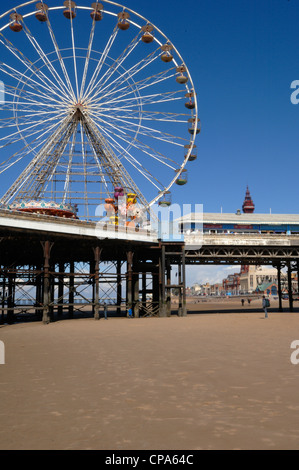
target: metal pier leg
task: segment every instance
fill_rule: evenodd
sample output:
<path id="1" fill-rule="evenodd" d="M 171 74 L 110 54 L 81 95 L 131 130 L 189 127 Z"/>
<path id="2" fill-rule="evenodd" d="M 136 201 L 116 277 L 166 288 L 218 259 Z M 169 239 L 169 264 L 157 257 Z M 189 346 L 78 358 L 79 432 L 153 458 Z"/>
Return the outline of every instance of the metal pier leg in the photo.
<path id="1" fill-rule="evenodd" d="M 132 309 L 133 303 L 133 294 L 132 290 L 133 286 L 133 281 L 132 277 L 133 277 L 132 271 L 133 257 L 133 253 L 130 249 L 127 253 L 127 316 L 130 309 Z"/>
<path id="2" fill-rule="evenodd" d="M 161 245 L 161 256 L 159 264 L 159 297 L 160 295 L 159 301 L 160 317 L 166 317 L 166 302 L 165 297 L 166 299 L 165 292 L 165 268 L 166 264 L 165 257 L 165 245 Z"/>
<path id="3" fill-rule="evenodd" d="M 135 318 L 139 318 L 140 314 L 140 310 L 139 293 L 139 272 L 138 274 L 136 265 L 133 264 L 133 278 L 132 283 L 133 283 L 132 287 L 133 291 L 133 306 L 134 316 Z"/>
<path id="4" fill-rule="evenodd" d="M 152 297 L 153 311 L 157 311 L 155 310 L 159 308 L 159 265 L 158 268 L 154 267 L 153 266 L 152 273 Z"/>
<path id="5" fill-rule="evenodd" d="M 147 283 L 146 272 L 142 272 L 142 300 L 141 315 L 145 315 L 146 309 L 146 303 L 147 299 L 146 295 Z"/>
<path id="6" fill-rule="evenodd" d="M 52 321 L 54 321 L 54 304 L 55 298 L 54 300 L 55 292 L 55 264 L 54 264 L 50 267 L 50 271 L 52 272 L 52 275 L 50 275 L 50 305 L 49 309 L 50 319 Z"/>
<path id="7" fill-rule="evenodd" d="M 95 276 L 94 267 L 95 263 L 93 259 L 92 259 L 89 264 L 90 264 L 90 281 L 89 281 L 92 287 L 92 314 L 94 318 L 95 310 L 95 283 L 94 274 Z"/>
<path id="8" fill-rule="evenodd" d="M 94 248 L 94 262 L 95 260 L 94 269 L 94 317 L 95 321 L 100 319 L 99 306 L 99 278 L 100 272 L 99 274 L 100 268 L 100 260 L 101 250 L 99 246 L 98 246 Z"/>
<path id="9" fill-rule="evenodd" d="M 61 318 L 62 318 L 63 314 L 63 304 L 64 284 L 64 263 L 59 263 L 59 270 L 58 289 L 58 305 L 59 303 L 58 310 L 58 317 Z"/>
<path id="10" fill-rule="evenodd" d="M 49 306 L 50 302 L 50 275 L 49 271 L 50 265 L 50 255 L 51 249 L 53 244 L 48 241 L 44 241 L 46 242 L 42 242 L 44 258 L 44 262 L 43 289 L 43 323 L 46 324 L 50 323 L 50 310 Z"/>
<path id="11" fill-rule="evenodd" d="M 117 310 L 117 315 L 119 316 L 121 315 L 121 311 L 122 293 L 122 285 L 121 272 L 121 268 L 122 264 L 120 260 L 117 260 L 117 307 L 116 312 Z"/>
<path id="12" fill-rule="evenodd" d="M 15 291 L 15 279 L 16 275 L 14 273 L 8 272 L 8 288 L 7 309 L 7 323 L 9 324 L 13 324 L 14 322 L 14 311 Z"/>
<path id="13" fill-rule="evenodd" d="M 182 309 L 182 316 L 187 316 L 186 296 L 186 275 L 185 256 L 185 250 L 183 246 L 182 248 L 182 292 L 182 298 L 183 302 Z"/>
<path id="14" fill-rule="evenodd" d="M 292 283 L 291 274 L 292 270 L 291 269 L 291 265 L 290 261 L 287 262 L 288 274 L 288 286 L 289 304 L 289 309 L 291 313 L 293 310 L 293 302 L 292 287 Z"/>
<path id="15" fill-rule="evenodd" d="M 36 269 L 36 276 L 35 283 L 36 287 L 36 291 L 35 308 L 36 306 L 35 314 L 37 318 L 41 320 L 42 319 L 41 310 L 37 307 L 39 307 L 43 304 L 42 287 L 42 277 L 41 273 L 42 269 L 41 266 L 37 266 Z M 39 270 L 39 275 L 38 273 Z"/>
<path id="16" fill-rule="evenodd" d="M 283 311 L 282 304 L 282 298 L 281 281 L 281 263 L 279 262 L 277 266 L 277 272 L 278 284 L 278 288 L 279 306 L 279 311 L 281 312 Z"/>
<path id="17" fill-rule="evenodd" d="M 74 292 L 75 270 L 74 261 L 70 262 L 69 284 L 69 318 L 71 319 L 73 318 L 74 308 Z"/>
<path id="18" fill-rule="evenodd" d="M 171 315 L 171 291 L 169 286 L 171 285 L 171 270 L 170 259 L 166 260 L 166 275 L 167 279 L 166 302 L 166 313 L 167 317 L 170 317 Z"/>
<path id="19" fill-rule="evenodd" d="M 5 270 L 3 266 L 3 270 L 2 272 L 3 276 L 2 281 L 2 298 L 1 302 L 2 306 L 1 317 L 1 324 L 4 324 L 5 313 L 4 308 L 5 310 L 5 281 L 6 279 Z"/>
<path id="20" fill-rule="evenodd" d="M 178 264 L 178 275 L 179 293 L 179 299 L 178 312 L 178 316 L 183 316 L 182 298 L 182 268 L 181 259 Z"/>

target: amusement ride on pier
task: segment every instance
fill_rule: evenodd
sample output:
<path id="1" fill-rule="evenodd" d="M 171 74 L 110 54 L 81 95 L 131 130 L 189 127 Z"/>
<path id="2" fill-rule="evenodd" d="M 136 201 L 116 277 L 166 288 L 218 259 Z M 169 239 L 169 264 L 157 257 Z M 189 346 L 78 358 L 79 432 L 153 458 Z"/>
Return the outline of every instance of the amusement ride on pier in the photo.
<path id="1" fill-rule="evenodd" d="M 43 2 L 27 2 L 12 9 L 0 16 L 1 77 L 5 85 L 5 101 L 1 104 L 0 133 L 2 189 L 6 182 L 11 181 L 0 201 L 2 207 L 7 209 L 89 219 L 95 219 L 96 206 L 106 204 L 111 221 L 117 223 L 119 195 L 127 197 L 128 207 L 134 202 L 144 212 L 148 212 L 154 203 L 169 205 L 171 201 L 171 188 L 174 184 L 185 185 L 187 181 L 186 163 L 196 159 L 195 137 L 200 130 L 195 89 L 189 70 L 175 46 L 161 30 L 137 13 L 112 1 L 95 2 L 86 7 L 67 0 L 63 4 L 49 5 Z M 19 175 L 13 180 L 6 175 Z"/>
<path id="2" fill-rule="evenodd" d="M 2 289 L 2 314 L 14 312 L 17 287 L 24 290 L 27 300 L 30 285 L 35 291 L 29 297 L 46 322 L 55 306 L 60 311 L 67 302 L 70 310 L 80 289 L 75 287 L 76 266 L 81 262 L 90 263 L 90 270 L 82 269 L 79 275 L 93 285 L 92 306 L 98 318 L 101 298 L 99 291 L 100 263 L 103 259 L 118 266 L 115 281 L 118 309 L 121 303 L 119 287 L 121 274 L 119 264 L 127 264 L 126 307 L 133 305 L 132 265 L 134 247 L 124 245 L 122 252 L 119 244 L 109 245 L 108 256 L 97 238 L 84 250 L 93 250 L 92 263 L 89 255 L 82 251 L 83 238 L 77 238 L 75 248 L 65 241 L 42 230 L 41 219 L 37 219 L 37 232 L 22 233 L 22 227 L 37 217 L 74 222 L 99 222 L 97 207 L 104 207 L 101 221 L 118 226 L 123 222 L 133 230 L 150 217 L 152 205 L 170 206 L 172 185 L 184 186 L 187 182 L 187 163 L 197 159 L 195 140 L 200 128 L 195 88 L 188 68 L 175 45 L 158 27 L 136 12 L 116 2 L 105 0 L 87 5 L 68 0 L 63 2 L 49 0 L 45 2 L 28 1 L 12 8 L 0 15 L 0 77 L 5 89 L 0 104 L 0 172 L 2 192 L 0 209 L 5 216 L 20 218 L 13 245 L 7 246 L 9 237 L 6 228 L 1 231 L 2 257 L 0 261 Z M 160 260 L 154 254 L 155 261 L 141 272 L 155 271 L 157 282 L 151 280 L 152 298 L 161 303 L 155 285 L 164 284 L 156 270 Z M 144 258 L 139 254 L 139 263 L 154 259 L 142 248 Z M 142 300 L 148 290 L 144 282 Z M 17 252 L 19 244 L 24 244 L 22 253 Z"/>

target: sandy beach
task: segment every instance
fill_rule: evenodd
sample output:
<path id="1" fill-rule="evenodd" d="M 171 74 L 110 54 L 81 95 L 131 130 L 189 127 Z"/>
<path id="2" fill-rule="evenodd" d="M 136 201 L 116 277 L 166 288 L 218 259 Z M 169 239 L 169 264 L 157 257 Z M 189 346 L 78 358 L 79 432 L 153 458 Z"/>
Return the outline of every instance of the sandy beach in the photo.
<path id="1" fill-rule="evenodd" d="M 299 365 L 291 364 L 291 342 L 299 338 L 299 313 L 270 311 L 269 319 L 265 319 L 262 311 L 242 311 L 238 302 L 239 313 L 217 313 L 212 305 L 213 314 L 191 314 L 186 317 L 126 319 L 118 318 L 96 321 L 91 318 L 58 321 L 47 325 L 37 322 L 0 326 L 0 338 L 5 344 L 5 364 L 0 366 L 0 449 L 100 450 L 253 449 L 299 449 Z"/>

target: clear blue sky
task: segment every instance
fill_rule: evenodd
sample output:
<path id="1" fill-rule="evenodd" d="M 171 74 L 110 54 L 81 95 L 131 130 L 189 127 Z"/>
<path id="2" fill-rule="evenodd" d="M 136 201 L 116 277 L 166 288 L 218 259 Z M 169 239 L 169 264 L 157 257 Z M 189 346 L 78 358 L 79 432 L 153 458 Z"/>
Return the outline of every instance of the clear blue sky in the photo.
<path id="1" fill-rule="evenodd" d="M 232 212 L 241 207 L 248 183 L 257 212 L 299 213 L 298 163 L 299 141 L 299 105 L 291 104 L 290 95 L 295 90 L 290 89 L 291 81 L 299 79 L 299 0 L 192 0 L 178 1 L 154 0 L 150 3 L 128 0 L 127 5 L 148 17 L 172 39 L 187 63 L 197 90 L 202 130 L 197 142 L 200 157 L 189 173 L 189 185 L 183 188 L 190 200 L 204 204 L 204 212 L 228 212 Z M 183 198 L 182 188 L 178 188 L 173 194 Z"/>

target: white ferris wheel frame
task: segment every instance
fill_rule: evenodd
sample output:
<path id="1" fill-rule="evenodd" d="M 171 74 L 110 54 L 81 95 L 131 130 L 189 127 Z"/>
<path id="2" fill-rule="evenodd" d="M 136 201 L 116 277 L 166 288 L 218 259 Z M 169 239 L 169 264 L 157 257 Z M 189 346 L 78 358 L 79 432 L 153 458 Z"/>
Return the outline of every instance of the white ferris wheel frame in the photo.
<path id="1" fill-rule="evenodd" d="M 147 24 L 151 24 L 154 28 L 165 40 L 165 42 L 171 44 L 173 50 L 181 62 L 180 65 L 173 56 L 173 62 L 176 67 L 183 65 L 188 78 L 188 82 L 190 85 L 185 84 L 187 92 L 193 92 L 195 106 L 192 115 L 192 119 L 194 122 L 193 131 L 194 131 L 189 140 L 190 143 L 188 151 L 182 159 L 182 162 L 174 177 L 170 181 L 167 186 L 164 186 L 164 190 L 161 192 L 148 203 L 148 207 L 152 206 L 162 198 L 164 194 L 168 193 L 170 189 L 175 183 L 178 177 L 185 169 L 194 146 L 198 128 L 198 103 L 197 103 L 195 87 L 189 70 L 180 53 L 173 43 L 158 27 L 143 16 L 137 12 L 119 3 L 108 0 L 101 0 L 101 3 L 115 6 L 129 13 L 143 21 Z M 30 5 L 36 4 L 36 0 L 30 0 L 30 1 L 20 4 L 8 10 L 4 13 L 0 15 L 0 20 L 14 12 Z M 76 66 L 74 42 L 73 40 L 73 53 L 76 81 L 76 90 L 78 96 L 82 94 L 83 86 L 83 79 L 82 81 L 80 94 L 79 92 L 79 88 L 76 71 Z M 93 7 L 78 5 L 76 2 L 76 9 L 83 10 L 92 11 Z M 49 7 L 48 11 L 62 10 L 66 9 L 64 5 Z M 28 18 L 36 14 L 36 10 L 22 15 L 24 19 Z M 117 13 L 104 9 L 105 14 L 117 17 Z M 131 24 L 140 29 L 142 26 L 135 22 L 130 17 L 130 24 Z M 154 35 L 154 40 L 160 47 L 164 44 Z M 8 23 L 1 27 L 0 28 L 0 33 L 8 27 L 10 23 Z M 55 51 L 59 54 L 62 49 L 60 48 L 56 49 L 59 46 L 54 43 Z M 74 34 L 73 27 L 73 22 L 71 21 L 72 36 Z M 55 126 L 49 125 L 48 130 Z M 21 153 L 21 155 L 19 159 L 23 158 Z M 80 50 L 84 48 L 76 48 Z"/>

